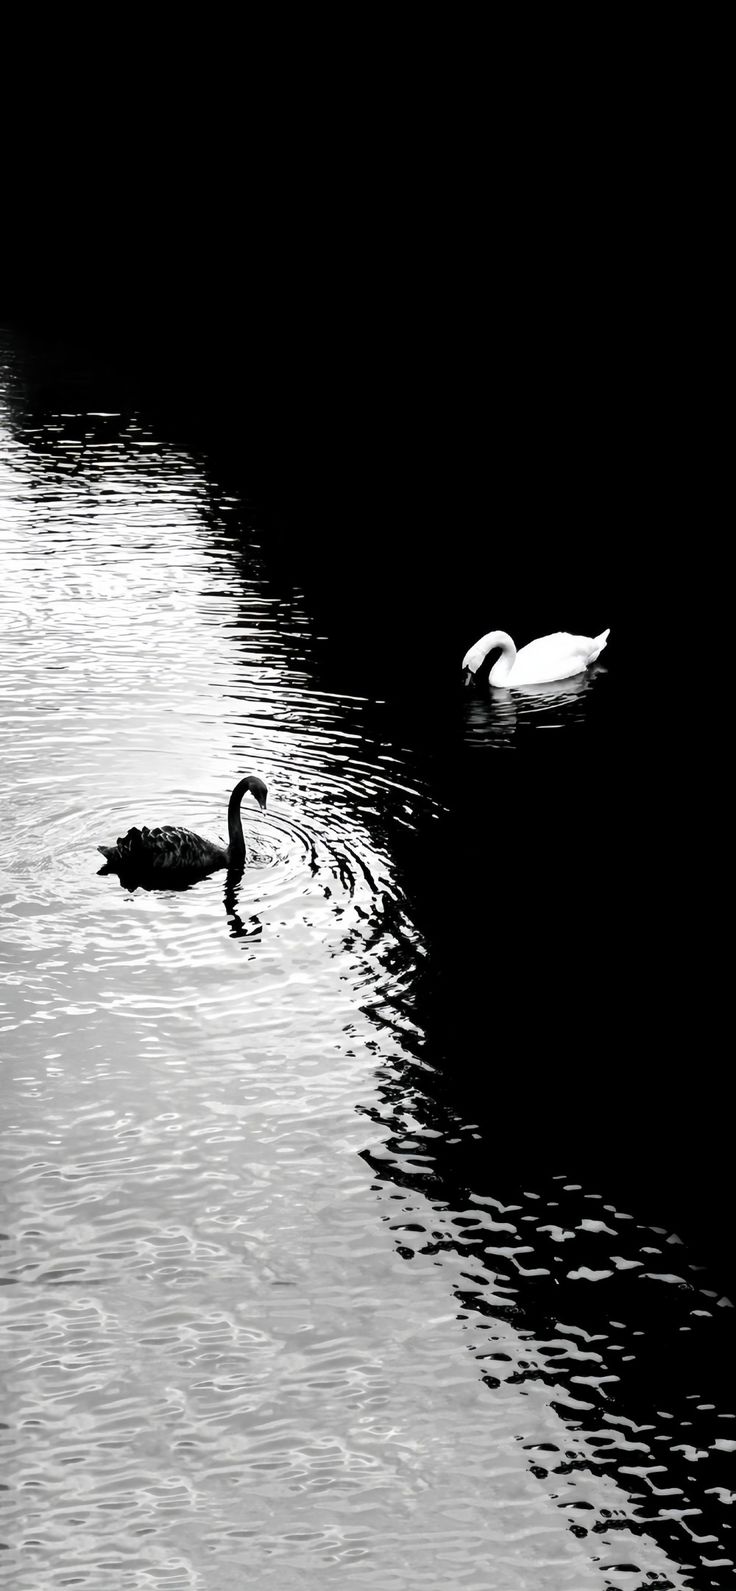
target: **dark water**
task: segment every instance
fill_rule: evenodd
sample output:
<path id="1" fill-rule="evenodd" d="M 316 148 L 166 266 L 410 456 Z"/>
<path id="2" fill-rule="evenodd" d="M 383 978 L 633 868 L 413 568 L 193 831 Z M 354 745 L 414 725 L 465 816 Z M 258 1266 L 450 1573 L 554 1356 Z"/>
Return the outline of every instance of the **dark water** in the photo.
<path id="1" fill-rule="evenodd" d="M 603 608 L 604 569 L 531 547 L 524 596 L 502 551 L 493 563 L 441 531 L 446 501 L 402 562 L 396 530 L 411 523 L 400 492 L 387 506 L 383 535 L 356 487 L 338 506 L 259 495 L 231 440 L 218 447 L 79 355 L 7 333 L 3 341 L 0 631 L 3 934 L 4 1582 L 20 1591 L 67 1585 L 131 1588 L 462 1587 L 482 1591 L 731 1586 L 736 1412 L 731 1383 L 730 1261 L 721 1244 L 722 1139 L 706 1131 L 713 1173 L 703 1193 L 703 1101 L 675 1086 L 672 1034 L 657 1003 L 671 939 L 661 931 L 667 902 L 624 624 Z M 251 767 L 269 784 L 268 813 L 245 813 L 250 865 L 234 889 L 218 874 L 183 892 L 128 890 L 97 873 L 97 847 L 136 822 L 178 821 L 217 837 L 232 784 Z M 488 575 L 508 603 L 499 619 L 523 640 L 545 628 L 613 629 L 608 651 L 588 678 L 515 696 L 461 687 L 459 657 L 488 625 Z M 568 584 L 575 610 L 546 623 L 546 600 Z"/>

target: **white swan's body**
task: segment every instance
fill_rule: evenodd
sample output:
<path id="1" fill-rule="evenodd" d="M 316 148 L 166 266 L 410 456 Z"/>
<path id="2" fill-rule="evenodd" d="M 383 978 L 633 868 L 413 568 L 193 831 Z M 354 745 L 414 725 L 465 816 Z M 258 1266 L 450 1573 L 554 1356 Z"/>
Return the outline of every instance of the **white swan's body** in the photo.
<path id="1" fill-rule="evenodd" d="M 502 654 L 490 670 L 489 681 L 492 685 L 510 687 L 551 682 L 568 678 L 583 672 L 596 660 L 605 646 L 610 630 L 606 630 L 594 638 L 558 632 L 530 642 L 518 651 L 508 632 L 495 630 L 486 634 L 466 653 L 462 666 L 475 673 L 489 651 L 500 648 Z"/>

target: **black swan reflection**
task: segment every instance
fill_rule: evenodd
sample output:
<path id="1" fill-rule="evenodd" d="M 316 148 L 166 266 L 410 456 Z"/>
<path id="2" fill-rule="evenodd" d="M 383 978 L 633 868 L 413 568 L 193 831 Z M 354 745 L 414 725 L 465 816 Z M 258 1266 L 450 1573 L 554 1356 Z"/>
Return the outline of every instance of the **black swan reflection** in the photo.
<path id="1" fill-rule="evenodd" d="M 247 790 L 253 795 L 262 811 L 266 808 L 267 787 L 260 777 L 250 774 L 240 780 L 233 790 L 228 805 L 229 845 L 211 841 L 181 827 L 167 825 L 153 829 L 133 827 L 112 846 L 97 846 L 107 864 L 99 871 L 159 879 L 167 884 L 177 878 L 203 876 L 221 868 L 240 869 L 245 865 L 246 853 L 240 810 L 242 799 Z"/>

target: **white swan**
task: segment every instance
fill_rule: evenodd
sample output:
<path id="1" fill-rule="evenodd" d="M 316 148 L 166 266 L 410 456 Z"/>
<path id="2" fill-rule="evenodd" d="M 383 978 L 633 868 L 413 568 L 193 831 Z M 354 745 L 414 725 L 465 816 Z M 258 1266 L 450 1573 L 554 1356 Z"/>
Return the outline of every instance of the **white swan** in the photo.
<path id="1" fill-rule="evenodd" d="M 484 635 L 465 655 L 462 666 L 475 673 L 489 651 L 500 648 L 501 654 L 490 671 L 489 681 L 492 685 L 510 687 L 551 682 L 568 678 L 585 671 L 598 657 L 605 646 L 610 630 L 606 630 L 594 638 L 559 632 L 532 641 L 518 651 L 510 635 L 502 630 L 495 630 Z"/>

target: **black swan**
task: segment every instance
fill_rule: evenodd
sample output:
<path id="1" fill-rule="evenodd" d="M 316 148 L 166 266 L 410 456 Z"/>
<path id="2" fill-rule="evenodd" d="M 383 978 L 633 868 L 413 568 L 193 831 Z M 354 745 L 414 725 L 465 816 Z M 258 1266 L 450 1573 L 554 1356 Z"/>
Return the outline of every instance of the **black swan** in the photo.
<path id="1" fill-rule="evenodd" d="M 250 774 L 239 781 L 231 795 L 228 807 L 229 845 L 215 843 L 183 828 L 169 825 L 153 829 L 133 827 L 112 846 L 97 846 L 108 866 L 100 870 L 124 874 L 206 874 L 221 868 L 241 868 L 245 862 L 245 844 L 240 813 L 241 801 L 246 791 L 251 791 L 262 810 L 266 808 L 267 787 L 260 777 Z"/>

